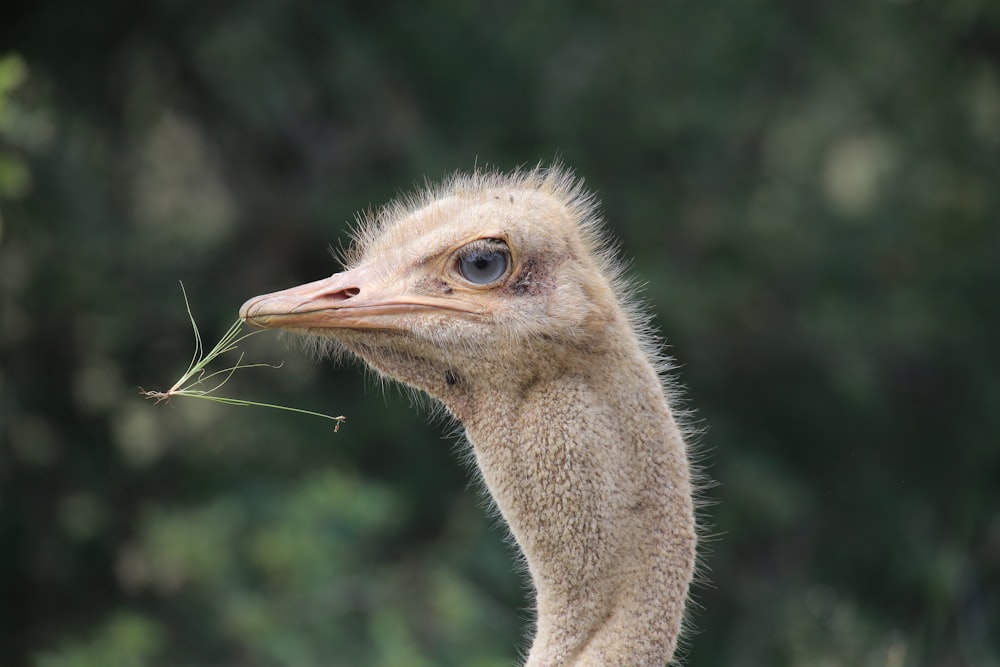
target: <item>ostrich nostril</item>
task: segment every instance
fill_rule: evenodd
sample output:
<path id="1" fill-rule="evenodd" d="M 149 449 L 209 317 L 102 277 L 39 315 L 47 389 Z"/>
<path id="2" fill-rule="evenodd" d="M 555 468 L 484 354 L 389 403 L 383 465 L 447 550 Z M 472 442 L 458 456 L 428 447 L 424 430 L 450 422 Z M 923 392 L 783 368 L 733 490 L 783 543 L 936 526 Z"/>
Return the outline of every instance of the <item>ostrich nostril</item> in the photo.
<path id="1" fill-rule="evenodd" d="M 331 292 L 325 295 L 326 298 L 335 301 L 344 301 L 356 296 L 360 293 L 360 289 L 355 287 L 351 287 Z"/>

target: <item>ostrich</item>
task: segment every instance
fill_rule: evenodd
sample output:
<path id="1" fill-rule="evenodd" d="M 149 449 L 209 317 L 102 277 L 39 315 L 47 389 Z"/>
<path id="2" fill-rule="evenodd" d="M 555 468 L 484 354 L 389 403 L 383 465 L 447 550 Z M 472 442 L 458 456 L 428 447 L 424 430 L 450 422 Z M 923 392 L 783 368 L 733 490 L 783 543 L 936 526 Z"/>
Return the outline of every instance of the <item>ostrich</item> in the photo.
<path id="1" fill-rule="evenodd" d="M 485 172 L 454 176 L 441 186 L 387 206 L 360 222 L 344 271 L 322 280 L 249 299 L 239 311 L 244 321 L 260 327 L 279 328 L 322 337 L 335 349 L 350 351 L 379 373 L 430 394 L 462 424 L 482 478 L 525 559 L 535 594 L 535 635 L 524 667 L 587 666 L 662 666 L 674 657 L 696 558 L 696 535 L 691 476 L 683 432 L 671 407 L 663 375 L 666 365 L 603 234 L 593 198 L 564 168 L 538 168 L 509 174 Z"/>

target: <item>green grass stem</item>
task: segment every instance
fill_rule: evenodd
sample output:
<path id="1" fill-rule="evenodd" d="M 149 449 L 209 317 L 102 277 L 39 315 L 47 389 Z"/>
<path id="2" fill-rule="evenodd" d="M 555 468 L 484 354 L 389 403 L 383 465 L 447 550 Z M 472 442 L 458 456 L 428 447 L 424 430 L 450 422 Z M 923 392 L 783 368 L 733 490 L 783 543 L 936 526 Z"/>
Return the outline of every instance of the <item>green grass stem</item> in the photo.
<path id="1" fill-rule="evenodd" d="M 334 432 L 338 432 L 341 424 L 346 418 L 293 407 L 213 395 L 229 381 L 237 370 L 263 367 L 276 368 L 281 366 L 263 363 L 244 364 L 242 351 L 234 365 L 210 372 L 206 369 L 217 357 L 236 350 L 241 342 L 263 330 L 243 332 L 243 322 L 238 318 L 211 350 L 206 353 L 200 331 L 192 312 L 186 292 L 181 282 L 181 288 L 195 340 L 195 349 L 187 369 L 169 390 L 163 392 L 140 389 L 140 394 L 158 403 L 165 401 L 169 403 L 175 397 L 199 398 L 229 405 L 271 408 L 324 418 L 335 422 Z M 213 384 L 213 378 L 218 378 Z"/>

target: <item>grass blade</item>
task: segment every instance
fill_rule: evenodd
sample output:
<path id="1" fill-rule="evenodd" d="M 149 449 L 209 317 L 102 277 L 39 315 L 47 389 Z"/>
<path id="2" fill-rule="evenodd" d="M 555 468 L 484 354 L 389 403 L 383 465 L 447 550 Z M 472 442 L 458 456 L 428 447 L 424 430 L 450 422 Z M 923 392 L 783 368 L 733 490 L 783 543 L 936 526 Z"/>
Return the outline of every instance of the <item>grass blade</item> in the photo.
<path id="1" fill-rule="evenodd" d="M 156 403 L 169 402 L 175 397 L 199 398 L 228 405 L 269 408 L 324 418 L 335 422 L 334 432 L 338 431 L 345 417 L 330 415 L 300 408 L 214 395 L 220 389 L 230 380 L 237 370 L 264 367 L 279 368 L 281 364 L 275 365 L 263 363 L 243 364 L 245 354 L 241 352 L 235 364 L 222 369 L 209 372 L 207 368 L 218 356 L 238 350 L 239 343 L 265 330 L 243 332 L 243 322 L 238 318 L 207 354 L 184 287 L 181 282 L 181 289 L 186 309 L 195 339 L 195 349 L 187 369 L 168 391 L 164 392 L 139 388 L 140 394 Z M 207 389 L 202 389 L 206 382 L 216 377 L 222 377 L 215 385 Z"/>

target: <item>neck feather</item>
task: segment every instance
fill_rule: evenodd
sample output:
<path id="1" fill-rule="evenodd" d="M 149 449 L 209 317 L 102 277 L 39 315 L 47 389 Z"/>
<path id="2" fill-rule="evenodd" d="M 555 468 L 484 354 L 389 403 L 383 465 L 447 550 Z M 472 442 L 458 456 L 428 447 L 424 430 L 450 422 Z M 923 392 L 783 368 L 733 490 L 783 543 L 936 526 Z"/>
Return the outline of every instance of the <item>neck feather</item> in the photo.
<path id="1" fill-rule="evenodd" d="M 524 555 L 536 591 L 537 629 L 526 667 L 566 665 L 663 665 L 674 656 L 695 561 L 696 537 L 689 469 L 683 437 L 674 420 L 658 376 L 637 345 L 589 358 L 586 368 L 566 368 L 550 377 L 513 390 L 483 391 L 459 412 L 485 481 Z"/>

